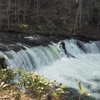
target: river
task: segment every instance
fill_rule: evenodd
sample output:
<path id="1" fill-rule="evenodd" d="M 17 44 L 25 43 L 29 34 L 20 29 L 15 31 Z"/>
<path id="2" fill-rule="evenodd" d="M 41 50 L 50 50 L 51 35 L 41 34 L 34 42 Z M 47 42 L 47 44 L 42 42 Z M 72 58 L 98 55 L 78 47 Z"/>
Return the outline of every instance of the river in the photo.
<path id="1" fill-rule="evenodd" d="M 78 81 L 80 81 L 84 90 L 85 90 L 91 94 L 95 99 L 96 100 L 100 100 L 100 45 L 100 41 L 92 41 L 86 42 L 75 39 L 71 38 L 73 39 L 64 39 L 63 41 L 65 44 L 65 48 L 67 52 L 66 54 L 62 47 L 60 47 L 61 45 L 61 41 L 57 42 L 56 43 L 52 41 L 46 45 L 31 46 L 27 44 L 20 42 L 10 43 L 10 47 L 14 45 L 14 47 L 16 43 L 17 47 L 22 47 L 16 51 L 16 50 L 10 48 L 10 50 L 2 50 L 0 51 L 0 55 L 3 55 L 5 58 L 5 65 L 10 66 L 12 66 L 14 70 L 17 67 L 19 67 L 28 71 L 28 72 L 35 71 L 51 80 L 55 80 L 59 83 L 62 83 L 68 87 L 78 89 Z M 30 40 L 31 44 L 34 39 L 34 37 L 23 37 L 27 40 Z M 2 45 L 4 48 L 3 42 Z"/>

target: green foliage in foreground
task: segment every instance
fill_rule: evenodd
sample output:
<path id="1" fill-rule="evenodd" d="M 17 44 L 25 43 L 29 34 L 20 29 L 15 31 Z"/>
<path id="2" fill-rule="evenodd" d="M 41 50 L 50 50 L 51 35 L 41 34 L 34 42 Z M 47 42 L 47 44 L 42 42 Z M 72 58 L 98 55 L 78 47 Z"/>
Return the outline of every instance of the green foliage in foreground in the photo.
<path id="1" fill-rule="evenodd" d="M 0 85 L 2 82 L 7 83 L 7 84 L 12 82 L 16 74 L 17 73 L 14 73 L 8 66 L 6 69 L 2 69 L 0 66 Z"/>
<path id="2" fill-rule="evenodd" d="M 81 96 L 84 95 L 90 96 L 90 93 L 89 93 L 82 88 L 80 80 L 78 83 L 79 91 L 80 91 L 79 100 L 81 100 Z"/>
<path id="3" fill-rule="evenodd" d="M 40 75 L 34 72 L 28 73 L 25 71 L 20 72 L 19 70 L 19 81 L 17 85 L 19 86 L 17 87 L 21 87 L 20 88 L 25 90 L 25 92 L 31 93 L 35 95 L 37 97 L 38 97 L 39 100 L 43 100 L 45 97 L 45 99 L 48 98 L 52 98 L 54 100 L 61 100 L 60 97 L 61 94 L 64 93 L 63 88 L 62 90 L 62 85 L 55 84 L 57 83 L 55 82 L 51 82 L 44 77 L 45 76 L 40 76 Z"/>
<path id="4" fill-rule="evenodd" d="M 27 73 L 25 70 L 17 70 L 13 71 L 9 68 L 5 69 L 0 68 L 0 88 L 2 88 L 7 87 L 4 85 L 7 85 L 13 82 L 15 77 L 18 79 L 18 82 L 15 83 L 18 89 L 22 90 L 24 92 L 29 94 L 34 95 L 35 98 L 38 98 L 38 100 L 44 100 L 48 98 L 52 98 L 52 100 L 61 100 L 61 94 L 64 93 L 62 85 L 58 85 L 55 81 L 52 81 L 52 82 L 47 79 L 43 76 L 41 76 L 38 74 L 34 72 Z"/>
<path id="5" fill-rule="evenodd" d="M 78 85 L 80 92 L 80 94 L 84 94 L 88 96 L 91 95 L 89 93 L 82 88 L 81 83 L 79 80 Z"/>
<path id="6" fill-rule="evenodd" d="M 18 69 L 14 71 L 13 71 L 8 67 L 5 69 L 0 68 L 0 90 L 1 90 L 6 87 L 13 82 L 14 82 L 14 80 L 15 76 L 18 80 L 19 81 L 15 83 L 18 89 L 19 89 L 28 94 L 32 94 L 30 95 L 35 97 L 36 99 L 37 97 L 37 100 L 62 100 L 61 95 L 65 93 L 63 90 L 63 88 L 66 88 L 60 84 L 57 84 L 56 81 L 51 81 L 47 79 L 43 76 L 42 76 L 35 72 L 31 72 L 29 73 L 24 70 Z M 80 91 L 79 100 L 81 99 L 81 95 L 91 95 L 88 92 L 84 91 L 81 85 L 81 82 L 78 82 L 78 86 Z M 15 96 L 13 97 L 17 98 L 20 98 L 20 94 L 18 93 L 13 95 Z"/>

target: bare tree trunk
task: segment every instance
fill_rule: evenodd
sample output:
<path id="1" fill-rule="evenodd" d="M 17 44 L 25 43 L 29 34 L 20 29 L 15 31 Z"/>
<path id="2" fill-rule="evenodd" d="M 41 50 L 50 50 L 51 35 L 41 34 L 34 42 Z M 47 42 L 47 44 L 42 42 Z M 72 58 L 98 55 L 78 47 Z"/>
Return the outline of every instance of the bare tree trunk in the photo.
<path id="1" fill-rule="evenodd" d="M 3 10 L 3 5 L 0 9 L 0 26 L 2 26 L 3 20 L 4 15 L 5 17 Z M 2 3 L 2 1 L 0 0 L 1 5 Z"/>
<path id="2" fill-rule="evenodd" d="M 24 11 L 23 18 L 23 22 L 25 22 L 26 11 L 27 7 L 27 1 L 28 0 L 24 1 Z"/>
<path id="3" fill-rule="evenodd" d="M 80 22 L 79 26 L 81 29 L 82 24 L 82 0 L 79 1 L 80 15 L 80 21 L 79 24 Z"/>
<path id="4" fill-rule="evenodd" d="M 8 1 L 8 5 L 7 12 L 6 10 L 7 15 L 8 27 L 9 29 L 10 24 L 9 13 L 10 5 L 11 7 L 10 1 L 11 0 Z"/>
<path id="5" fill-rule="evenodd" d="M 69 8 L 69 17 L 71 14 L 71 1 L 69 1 L 68 10 Z"/>
<path id="6" fill-rule="evenodd" d="M 82 24 L 82 0 L 79 0 L 79 5 L 77 9 L 76 17 L 75 22 L 74 30 L 77 30 L 78 32 L 78 28 L 81 28 Z M 78 19 L 79 19 L 79 20 L 78 21 Z"/>
<path id="7" fill-rule="evenodd" d="M 37 22 L 39 22 L 39 0 L 37 0 Z"/>
<path id="8" fill-rule="evenodd" d="M 17 4 L 16 0 L 15 1 L 15 20 L 17 20 Z"/>
<path id="9" fill-rule="evenodd" d="M 79 12 L 79 8 L 78 6 L 77 11 L 75 21 L 74 30 L 77 30 L 78 32 L 78 16 Z"/>
<path id="10" fill-rule="evenodd" d="M 18 28 L 19 26 L 19 0 L 18 1 L 18 16 L 17 14 L 18 18 Z"/>

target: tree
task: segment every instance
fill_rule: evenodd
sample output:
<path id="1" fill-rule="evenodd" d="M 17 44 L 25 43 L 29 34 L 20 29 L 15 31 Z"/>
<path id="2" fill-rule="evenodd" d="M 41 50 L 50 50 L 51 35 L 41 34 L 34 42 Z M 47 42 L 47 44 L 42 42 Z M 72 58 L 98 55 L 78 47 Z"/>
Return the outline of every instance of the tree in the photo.
<path id="1" fill-rule="evenodd" d="M 77 9 L 75 22 L 74 30 L 78 30 L 78 28 L 81 28 L 82 24 L 82 0 L 80 0 L 78 1 L 80 2 L 76 1 L 77 5 L 78 3 L 79 5 Z M 78 20 L 79 18 L 79 22 Z"/>

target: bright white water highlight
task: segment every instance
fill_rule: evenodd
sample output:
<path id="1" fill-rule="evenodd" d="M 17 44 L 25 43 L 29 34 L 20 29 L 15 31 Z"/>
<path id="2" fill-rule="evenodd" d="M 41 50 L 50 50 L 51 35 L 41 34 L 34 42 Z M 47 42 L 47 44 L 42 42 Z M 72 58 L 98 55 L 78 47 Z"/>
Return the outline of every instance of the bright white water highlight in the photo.
<path id="1" fill-rule="evenodd" d="M 69 40 L 64 40 L 65 44 L 65 47 L 68 53 L 68 55 L 65 55 L 65 54 L 59 47 L 60 43 L 56 44 L 54 43 L 44 47 L 43 46 L 39 46 L 30 48 L 23 46 L 27 49 L 25 50 L 21 50 L 17 52 L 13 51 L 0 52 L 0 55 L 4 55 L 6 59 L 5 65 L 6 64 L 10 66 L 19 67 L 20 67 L 30 72 L 31 71 L 35 71 L 46 77 L 50 79 L 57 80 L 57 82 L 62 83 L 68 86 L 68 87 L 72 87 L 78 89 L 77 83 L 79 82 L 77 81 L 81 81 L 82 85 L 86 91 L 87 90 L 93 96 L 98 99 L 95 100 L 100 100 L 100 41 L 96 41 L 96 42 L 91 41 L 88 43 L 82 42 L 78 40 L 71 39 Z M 70 54 L 77 58 L 75 58 L 68 56 Z"/>
<path id="2" fill-rule="evenodd" d="M 88 91 L 91 95 L 99 99 L 100 99 L 100 91 L 99 93 L 100 89 L 100 54 L 96 54 L 86 55 L 85 54 L 83 55 L 77 56 L 77 59 L 73 58 L 63 58 L 55 62 L 51 65 L 50 66 L 46 66 L 42 68 L 37 69 L 36 71 L 42 75 L 43 75 L 52 80 L 56 80 L 57 82 L 62 83 L 66 85 L 68 86 L 66 87 L 72 87 L 78 89 L 78 81 L 81 81 L 83 88 Z"/>

